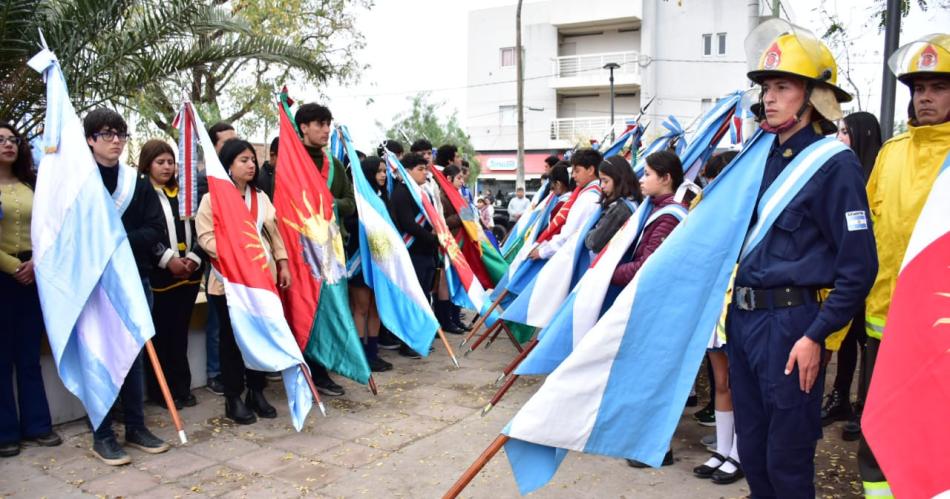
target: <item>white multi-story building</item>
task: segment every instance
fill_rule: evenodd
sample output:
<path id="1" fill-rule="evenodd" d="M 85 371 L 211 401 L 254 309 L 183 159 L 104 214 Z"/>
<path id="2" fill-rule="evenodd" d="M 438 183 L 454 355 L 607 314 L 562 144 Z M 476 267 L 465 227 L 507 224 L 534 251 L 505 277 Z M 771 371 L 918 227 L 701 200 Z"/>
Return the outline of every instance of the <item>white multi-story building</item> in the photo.
<path id="1" fill-rule="evenodd" d="M 619 135 L 626 120 L 638 117 L 641 105 L 653 100 L 640 122 L 653 122 L 646 137 L 659 133 L 663 119 L 673 114 L 685 128 L 718 98 L 734 90 L 747 88 L 743 41 L 751 26 L 758 23 L 758 0 L 714 0 L 692 1 L 660 0 L 548 0 L 524 5 L 522 14 L 524 62 L 524 112 L 526 179 L 539 178 L 545 157 L 591 140 L 604 141 L 610 131 L 610 88 L 608 62 L 620 65 L 614 72 L 614 129 Z M 472 11 L 469 16 L 467 116 L 466 125 L 483 169 L 481 178 L 508 183 L 515 178 L 517 139 L 515 37 L 515 5 Z"/>

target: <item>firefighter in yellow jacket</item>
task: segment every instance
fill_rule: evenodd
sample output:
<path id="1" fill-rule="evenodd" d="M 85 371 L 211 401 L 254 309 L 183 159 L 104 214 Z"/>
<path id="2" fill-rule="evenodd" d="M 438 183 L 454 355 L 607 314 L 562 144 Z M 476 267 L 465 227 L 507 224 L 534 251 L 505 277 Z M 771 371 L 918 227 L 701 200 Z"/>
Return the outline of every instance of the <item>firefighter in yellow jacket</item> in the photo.
<path id="1" fill-rule="evenodd" d="M 934 34 L 903 46 L 889 58 L 888 64 L 899 80 L 909 87 L 912 98 L 908 131 L 892 138 L 882 146 L 868 184 L 868 195 L 879 260 L 879 271 L 866 303 L 866 331 L 869 338 L 861 382 L 868 386 L 885 325 L 888 311 L 902 261 L 914 227 L 940 169 L 950 153 L 950 34 Z M 893 497 L 887 482 L 866 442 L 863 438 L 859 448 L 858 461 L 866 496 L 877 499 Z"/>

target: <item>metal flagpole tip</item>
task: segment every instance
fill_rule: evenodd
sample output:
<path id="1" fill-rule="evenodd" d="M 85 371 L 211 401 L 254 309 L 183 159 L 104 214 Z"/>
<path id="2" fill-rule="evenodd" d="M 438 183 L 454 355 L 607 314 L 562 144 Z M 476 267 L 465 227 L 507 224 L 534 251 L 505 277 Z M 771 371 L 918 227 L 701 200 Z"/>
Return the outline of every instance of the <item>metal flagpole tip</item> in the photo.
<path id="1" fill-rule="evenodd" d="M 325 406 L 322 401 L 318 403 L 318 406 L 321 413 L 324 417 L 327 417 L 327 414 Z"/>
<path id="2" fill-rule="evenodd" d="M 178 436 L 182 445 L 187 444 L 187 438 L 184 430 L 179 430 L 178 432 Z"/>
<path id="3" fill-rule="evenodd" d="M 492 403 L 488 403 L 483 409 L 481 413 L 481 417 L 483 417 L 487 415 L 492 409 L 493 408 L 493 404 Z"/>
<path id="4" fill-rule="evenodd" d="M 454 357 L 453 355 L 452 360 L 456 369 L 460 369 L 460 365 L 456 357 Z"/>
<path id="5" fill-rule="evenodd" d="M 505 373 L 503 373 L 495 380 L 494 385 L 495 386 L 499 385 L 507 376 L 507 374 Z"/>
<path id="6" fill-rule="evenodd" d="M 463 357 L 467 357 L 473 350 L 470 348 L 463 353 Z"/>
<path id="7" fill-rule="evenodd" d="M 468 340 L 467 338 L 466 338 L 462 340 L 459 345 L 459 348 L 462 348 L 467 344 Z"/>

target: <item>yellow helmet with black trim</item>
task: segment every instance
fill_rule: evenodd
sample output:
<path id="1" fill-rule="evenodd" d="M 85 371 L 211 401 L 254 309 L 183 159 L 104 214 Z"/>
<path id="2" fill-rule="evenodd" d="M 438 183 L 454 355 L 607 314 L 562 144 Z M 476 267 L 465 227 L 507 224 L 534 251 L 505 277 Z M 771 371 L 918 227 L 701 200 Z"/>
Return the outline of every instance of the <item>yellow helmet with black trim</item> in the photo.
<path id="1" fill-rule="evenodd" d="M 791 24 L 781 19 L 771 19 L 757 26 L 747 37 L 745 43 L 749 79 L 760 84 L 769 76 L 788 75 L 795 76 L 830 87 L 837 102 L 847 102 L 852 100 L 852 95 L 837 86 L 837 64 L 828 47 L 820 41 L 808 30 Z"/>
<path id="2" fill-rule="evenodd" d="M 940 33 L 934 33 L 923 37 L 915 41 L 904 45 L 894 52 L 888 60 L 888 65 L 891 70 L 900 81 L 908 85 L 918 76 L 939 75 L 950 76 L 950 34 Z"/>

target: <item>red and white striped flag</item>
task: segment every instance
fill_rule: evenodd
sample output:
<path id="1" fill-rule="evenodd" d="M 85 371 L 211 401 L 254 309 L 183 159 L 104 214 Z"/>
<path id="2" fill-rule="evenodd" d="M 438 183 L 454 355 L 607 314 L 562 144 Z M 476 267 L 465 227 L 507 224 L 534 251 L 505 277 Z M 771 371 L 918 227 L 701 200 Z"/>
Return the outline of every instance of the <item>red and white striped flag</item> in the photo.
<path id="1" fill-rule="evenodd" d="M 178 129 L 178 167 L 179 193 L 178 197 L 179 203 L 179 217 L 184 220 L 195 218 L 198 206 L 197 181 L 197 157 L 195 153 L 197 149 L 198 137 L 195 128 L 195 122 L 193 108 L 187 100 L 182 105 L 178 114 L 171 125 Z"/>

